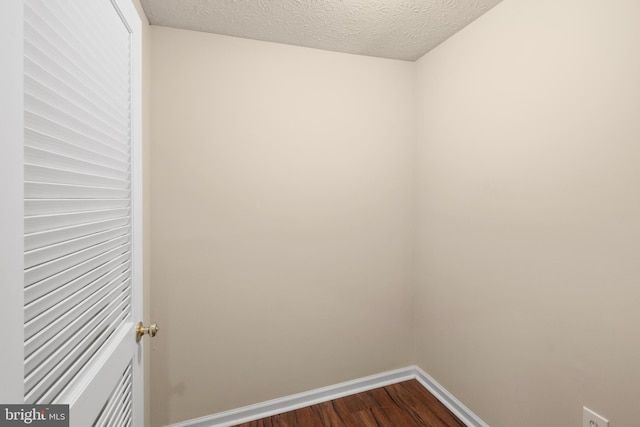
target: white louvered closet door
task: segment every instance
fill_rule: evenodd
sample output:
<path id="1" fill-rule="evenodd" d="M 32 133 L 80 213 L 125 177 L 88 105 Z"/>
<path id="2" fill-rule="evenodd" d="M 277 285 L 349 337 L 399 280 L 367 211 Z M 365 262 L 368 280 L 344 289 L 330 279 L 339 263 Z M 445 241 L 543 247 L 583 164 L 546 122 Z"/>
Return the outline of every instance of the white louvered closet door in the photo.
<path id="1" fill-rule="evenodd" d="M 15 206 L 23 216 L 22 224 L 14 224 L 22 233 L 22 246 L 12 245 L 4 250 L 22 251 L 23 289 L 21 300 L 5 301 L 5 305 L 20 303 L 23 308 L 21 319 L 11 318 L 13 325 L 22 325 L 22 366 L 18 367 L 22 373 L 22 402 L 36 404 L 62 403 L 70 405 L 71 426 L 142 426 L 142 347 L 135 340 L 135 325 L 142 316 L 141 214 L 140 101 L 140 23 L 130 0 L 23 0 L 21 12 L 8 5 L 7 13 L 22 13 L 22 136 L 22 207 Z M 13 267 L 1 264 L 0 275 L 4 284 L 13 277 L 4 273 Z M 3 375 L 16 360 L 9 354 L 1 371 Z M 6 221 L 0 230 L 12 237 L 10 225 Z M 6 220 L 15 220 L 14 205 L 7 205 L 12 214 Z M 9 342 L 15 342 L 15 332 L 9 332 Z M 17 182 L 16 176 L 10 176 L 9 183 Z M 12 139 L 6 149 L 14 147 Z M 5 394 L 15 401 L 16 395 Z"/>

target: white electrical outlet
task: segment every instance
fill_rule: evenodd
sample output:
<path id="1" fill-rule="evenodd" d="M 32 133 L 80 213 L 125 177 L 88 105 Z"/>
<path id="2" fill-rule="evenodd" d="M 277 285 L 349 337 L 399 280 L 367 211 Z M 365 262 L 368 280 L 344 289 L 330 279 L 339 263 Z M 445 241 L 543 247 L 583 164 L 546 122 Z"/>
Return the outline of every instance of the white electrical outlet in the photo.
<path id="1" fill-rule="evenodd" d="M 583 427 L 609 427 L 609 421 L 603 417 L 589 409 L 583 406 Z"/>

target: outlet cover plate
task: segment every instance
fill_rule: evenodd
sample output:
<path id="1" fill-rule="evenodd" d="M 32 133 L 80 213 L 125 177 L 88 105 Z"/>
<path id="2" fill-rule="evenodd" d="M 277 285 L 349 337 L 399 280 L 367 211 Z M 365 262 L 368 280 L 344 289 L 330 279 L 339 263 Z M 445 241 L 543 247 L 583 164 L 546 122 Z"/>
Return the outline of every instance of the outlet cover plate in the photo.
<path id="1" fill-rule="evenodd" d="M 583 427 L 609 427 L 609 421 L 603 417 L 589 409 L 583 406 Z"/>

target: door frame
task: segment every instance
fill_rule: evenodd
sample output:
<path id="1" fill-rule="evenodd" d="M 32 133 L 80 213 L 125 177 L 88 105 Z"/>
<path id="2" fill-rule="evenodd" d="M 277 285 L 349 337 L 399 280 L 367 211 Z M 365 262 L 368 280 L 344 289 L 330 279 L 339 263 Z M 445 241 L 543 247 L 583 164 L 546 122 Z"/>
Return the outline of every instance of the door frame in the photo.
<path id="1" fill-rule="evenodd" d="M 144 319 L 144 307 L 143 246 L 143 166 L 142 131 L 143 127 L 142 108 L 142 25 L 141 20 L 131 0 L 111 0 L 115 8 L 119 11 L 131 34 L 131 160 L 131 196 L 132 266 L 132 316 L 135 323 Z M 144 369 L 145 341 L 149 341 L 143 339 L 138 344 L 133 367 L 133 426 L 145 426 Z M 135 331 L 132 331 L 131 339 L 135 338 Z"/>
<path id="2" fill-rule="evenodd" d="M 3 71 L 0 81 L 0 217 L 0 288 L 2 295 L 0 299 L 0 341 L 4 349 L 0 354 L 0 380 L 3 385 L 0 389 L 0 404 L 22 403 L 24 378 L 23 371 L 24 358 L 23 319 L 24 293 L 24 250 L 23 219 L 24 215 L 23 126 L 23 8 L 22 0 L 10 0 L 3 3 L 0 15 L 0 57 L 3 61 Z"/>
<path id="3" fill-rule="evenodd" d="M 0 341 L 2 348 L 0 355 L 0 404 L 24 403 L 24 317 L 23 313 L 24 301 L 24 193 L 23 148 L 24 140 L 23 95 L 24 91 L 23 66 L 24 47 L 23 42 L 24 31 L 23 0 L 5 0 L 0 7 L 0 57 L 3 63 L 0 85 L 0 295 Z M 132 320 L 134 324 L 143 319 L 143 251 L 142 142 L 142 60 L 141 23 L 140 18 L 131 0 L 102 0 L 110 1 L 131 33 L 131 182 L 132 284 Z M 134 360 L 133 381 L 133 426 L 144 426 L 144 339 L 138 346 Z M 131 330 L 131 339 L 135 340 L 135 332 Z"/>

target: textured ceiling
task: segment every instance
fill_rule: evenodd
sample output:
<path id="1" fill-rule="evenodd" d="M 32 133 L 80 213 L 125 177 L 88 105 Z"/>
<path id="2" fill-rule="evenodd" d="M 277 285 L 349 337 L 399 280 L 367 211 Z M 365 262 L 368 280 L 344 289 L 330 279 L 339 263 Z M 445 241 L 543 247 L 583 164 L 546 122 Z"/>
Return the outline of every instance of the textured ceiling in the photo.
<path id="1" fill-rule="evenodd" d="M 140 0 L 151 24 L 309 47 L 334 51 L 412 61 L 417 59 L 487 11 L 502 0 Z"/>

